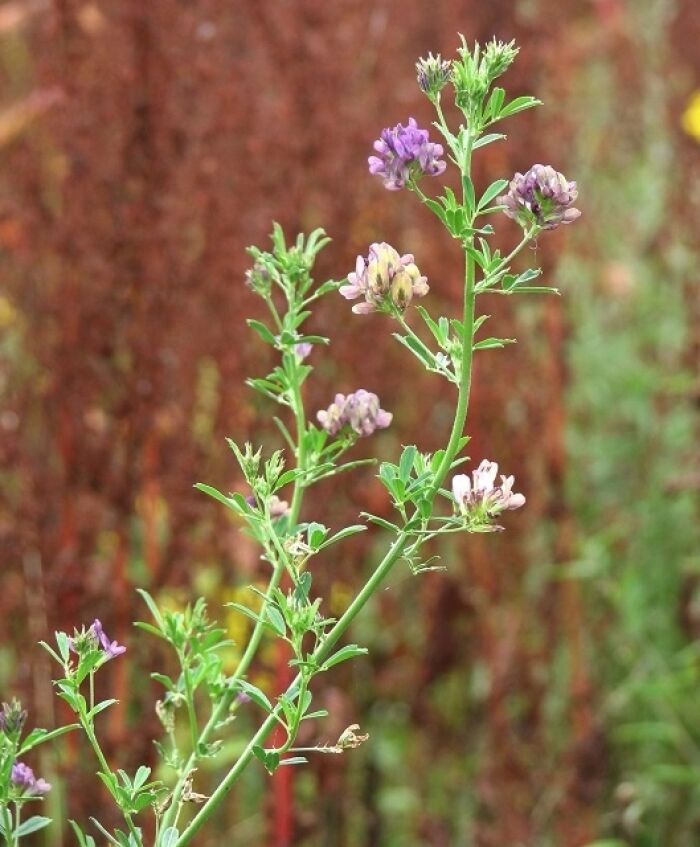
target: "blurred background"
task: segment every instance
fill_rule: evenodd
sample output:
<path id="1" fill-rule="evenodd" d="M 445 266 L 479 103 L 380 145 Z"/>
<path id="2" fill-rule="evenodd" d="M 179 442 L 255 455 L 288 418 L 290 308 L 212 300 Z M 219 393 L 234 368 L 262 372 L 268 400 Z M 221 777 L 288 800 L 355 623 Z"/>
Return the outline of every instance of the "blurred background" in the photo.
<path id="1" fill-rule="evenodd" d="M 326 674 L 315 698 L 332 713 L 307 741 L 329 741 L 358 720 L 372 739 L 360 749 L 269 778 L 255 764 L 199 843 L 318 847 L 580 847 L 604 838 L 621 847 L 689 847 L 700 844 L 700 547 L 698 543 L 700 310 L 697 227 L 700 198 L 700 6 L 690 0 L 374 0 L 231 2 L 227 0 L 9 0 L 0 4 L 0 695 L 22 697 L 34 725 L 53 726 L 68 718 L 51 691 L 51 666 L 35 643 L 56 628 L 68 629 L 97 617 L 130 651 L 101 674 L 104 691 L 121 702 L 100 720 L 109 756 L 121 767 L 154 760 L 156 686 L 146 672 L 169 667 L 170 658 L 130 623 L 146 614 L 133 589 L 141 585 L 175 608 L 200 593 L 241 644 L 246 624 L 222 605 L 267 578 L 256 551 L 220 506 L 191 487 L 198 480 L 232 491 L 242 484 L 224 436 L 279 447 L 270 405 L 243 385 L 246 376 L 267 373 L 269 351 L 244 325 L 260 306 L 243 282 L 249 243 L 267 247 L 273 219 L 291 234 L 322 225 L 335 240 L 319 259 L 318 280 L 343 277 L 372 240 L 411 251 L 430 280 L 432 313 L 456 309 L 462 276 L 460 250 L 410 194 L 386 192 L 367 172 L 366 157 L 382 126 L 432 116 L 414 80 L 414 61 L 429 50 L 452 56 L 458 39 L 517 38 L 523 52 L 503 81 L 511 94 L 535 93 L 546 105 L 508 121 L 509 142 L 490 146 L 476 156 L 477 186 L 544 161 L 579 182 L 582 218 L 575 226 L 544 234 L 522 267 L 540 262 L 563 298 L 481 298 L 494 334 L 519 338 L 517 347 L 478 354 L 470 424 L 472 459 L 497 459 L 529 499 L 500 536 L 470 536 L 439 551 L 448 569 L 415 577 L 400 567 L 354 627 L 350 638 L 371 647 L 370 655 Z M 307 401 L 312 414 L 339 392 L 366 386 L 396 415 L 393 427 L 362 447 L 394 459 L 403 442 L 433 449 L 443 444 L 451 422 L 452 397 L 391 339 L 388 320 L 351 316 L 347 302 L 329 296 L 311 326 L 334 339 L 329 352 L 314 351 Z M 113 820 L 84 744 L 73 736 L 30 762 L 55 784 L 46 808 L 55 815 Z M 390 516 L 390 507 L 370 468 L 319 486 L 302 516 L 338 527 L 366 510 Z M 342 610 L 386 543 L 379 532 L 337 546 L 338 557 L 318 561 L 315 582 L 333 613 Z M 266 647 L 252 678 L 273 693 L 284 674 L 285 657 Z M 234 755 L 258 716 L 253 708 L 236 720 L 222 760 Z M 514 244 L 518 228 L 504 217 L 496 229 L 500 245 Z M 56 825 L 38 843 L 59 847 L 73 840 Z M 206 791 L 214 772 L 198 774 L 198 789 Z"/>

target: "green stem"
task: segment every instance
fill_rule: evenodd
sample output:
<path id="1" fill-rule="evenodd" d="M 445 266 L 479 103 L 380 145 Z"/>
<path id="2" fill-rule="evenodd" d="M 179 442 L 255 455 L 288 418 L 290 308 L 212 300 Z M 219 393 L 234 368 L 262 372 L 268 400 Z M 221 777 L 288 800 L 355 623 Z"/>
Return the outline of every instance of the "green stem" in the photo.
<path id="1" fill-rule="evenodd" d="M 103 773 L 107 776 L 110 776 L 117 781 L 101 749 L 93 728 L 86 719 L 84 714 L 79 714 L 79 719 L 85 733 L 89 740 Z M 143 843 L 139 832 L 134 823 L 131 813 L 121 809 L 124 820 L 137 845 L 141 846 Z"/>
<path id="2" fill-rule="evenodd" d="M 191 683 L 189 666 L 186 666 L 183 673 L 186 692 L 188 719 L 190 731 L 190 736 L 192 748 L 192 754 L 196 763 L 198 756 L 199 738 L 198 725 L 194 700 L 194 694 Z"/>

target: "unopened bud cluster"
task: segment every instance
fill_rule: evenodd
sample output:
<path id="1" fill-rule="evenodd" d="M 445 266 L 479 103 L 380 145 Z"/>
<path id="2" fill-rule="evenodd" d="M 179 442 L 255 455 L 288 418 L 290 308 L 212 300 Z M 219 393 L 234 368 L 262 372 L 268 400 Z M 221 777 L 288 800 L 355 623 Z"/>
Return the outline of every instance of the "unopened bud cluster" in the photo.
<path id="1" fill-rule="evenodd" d="M 363 297 L 364 301 L 353 306 L 352 311 L 358 314 L 367 314 L 378 311 L 391 312 L 396 308 L 403 312 L 413 299 L 425 296 L 429 290 L 426 277 L 421 274 L 411 254 L 400 255 L 389 243 L 372 243 L 367 257 L 357 256 L 355 271 L 348 275 L 348 284 L 340 287 L 339 291 L 343 297 L 350 300 Z"/>

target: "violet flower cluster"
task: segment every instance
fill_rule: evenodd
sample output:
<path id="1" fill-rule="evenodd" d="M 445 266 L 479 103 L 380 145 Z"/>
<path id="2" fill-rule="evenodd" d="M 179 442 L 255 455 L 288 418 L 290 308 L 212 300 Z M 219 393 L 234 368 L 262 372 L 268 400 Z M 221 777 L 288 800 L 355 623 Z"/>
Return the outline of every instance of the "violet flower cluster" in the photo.
<path id="1" fill-rule="evenodd" d="M 541 228 L 551 230 L 562 224 L 569 224 L 579 218 L 582 212 L 573 206 L 578 196 L 577 183 L 569 181 L 552 167 L 539 164 L 535 164 L 524 174 L 517 172 L 510 183 L 508 192 L 496 201 L 505 207 L 505 214 L 514 219 L 525 228 L 535 224 Z"/>
<path id="2" fill-rule="evenodd" d="M 401 310 L 405 310 L 413 298 L 425 297 L 429 290 L 426 277 L 421 275 L 412 254 L 399 255 L 398 251 L 386 242 L 371 244 L 367 258 L 358 255 L 355 271 L 348 275 L 348 284 L 340 287 L 339 293 L 348 300 L 364 297 L 364 301 L 353 306 L 352 311 L 357 314 L 367 314 L 377 311 L 391 311 L 392 305 Z"/>
<path id="3" fill-rule="evenodd" d="M 326 410 L 322 410 L 317 413 L 317 418 L 323 428 L 331 435 L 335 435 L 346 426 L 350 426 L 355 433 L 360 436 L 369 436 L 377 429 L 382 429 L 389 426 L 393 418 L 392 414 L 380 408 L 380 402 L 377 395 L 362 388 L 348 395 L 336 394 L 334 402 Z"/>
<path id="4" fill-rule="evenodd" d="M 13 786 L 20 791 L 20 796 L 27 798 L 30 797 L 39 797 L 48 793 L 52 786 L 45 780 L 41 778 L 36 778 L 32 769 L 27 765 L 18 761 L 12 765 L 10 778 Z"/>
<path id="5" fill-rule="evenodd" d="M 410 117 L 407 127 L 399 123 L 394 128 L 385 128 L 373 146 L 378 155 L 372 155 L 368 159 L 370 173 L 382 177 L 384 186 L 389 190 L 400 190 L 412 179 L 425 175 L 437 176 L 446 170 L 446 162 L 439 158 L 444 154 L 442 145 L 430 142 L 428 131 L 419 128 L 414 118 Z"/>
<path id="6" fill-rule="evenodd" d="M 452 491 L 455 502 L 462 515 L 477 521 L 495 516 L 504 511 L 517 509 L 523 506 L 526 500 L 523 494 L 513 492 L 514 476 L 500 476 L 501 483 L 498 487 L 495 483 L 498 472 L 498 464 L 484 459 L 479 466 L 472 474 L 472 478 L 465 474 L 454 475 L 452 485 Z"/>

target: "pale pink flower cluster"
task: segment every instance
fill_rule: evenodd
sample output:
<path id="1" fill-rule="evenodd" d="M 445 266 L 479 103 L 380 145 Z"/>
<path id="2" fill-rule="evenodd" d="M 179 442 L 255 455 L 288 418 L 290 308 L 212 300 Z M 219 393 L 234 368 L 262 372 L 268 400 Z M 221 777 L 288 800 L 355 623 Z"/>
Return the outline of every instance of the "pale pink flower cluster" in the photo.
<path id="1" fill-rule="evenodd" d="M 477 469 L 473 471 L 471 479 L 467 474 L 459 474 L 454 476 L 452 484 L 453 497 L 460 511 L 464 516 L 487 517 L 495 516 L 504 511 L 517 509 L 523 506 L 526 500 L 523 494 L 513 492 L 514 476 L 500 476 L 501 484 L 496 486 L 498 464 L 484 459 Z"/>

